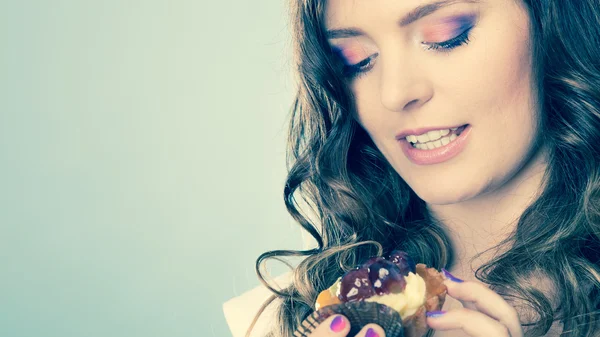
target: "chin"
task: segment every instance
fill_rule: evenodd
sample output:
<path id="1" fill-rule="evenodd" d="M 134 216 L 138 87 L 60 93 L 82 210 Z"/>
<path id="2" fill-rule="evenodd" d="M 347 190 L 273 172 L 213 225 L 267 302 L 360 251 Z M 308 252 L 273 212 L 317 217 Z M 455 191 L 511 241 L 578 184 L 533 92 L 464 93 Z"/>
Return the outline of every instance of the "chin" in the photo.
<path id="1" fill-rule="evenodd" d="M 416 188 L 412 190 L 417 194 L 418 197 L 428 204 L 433 205 L 447 205 L 460 203 L 468 200 L 473 198 L 479 194 L 473 191 L 474 190 L 457 188 L 458 186 L 454 185 L 452 189 L 444 189 L 432 187 L 428 187 Z"/>

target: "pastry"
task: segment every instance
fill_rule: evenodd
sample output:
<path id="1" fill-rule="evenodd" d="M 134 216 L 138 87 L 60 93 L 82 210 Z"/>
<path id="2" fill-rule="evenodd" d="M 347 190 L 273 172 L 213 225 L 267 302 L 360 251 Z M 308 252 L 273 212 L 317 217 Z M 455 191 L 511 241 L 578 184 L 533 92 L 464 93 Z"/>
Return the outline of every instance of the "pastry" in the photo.
<path id="1" fill-rule="evenodd" d="M 428 311 L 438 311 L 442 308 L 447 290 L 443 283 L 444 277 L 435 268 L 429 268 L 424 264 L 415 264 L 413 259 L 404 252 L 396 250 L 392 252 L 388 258 L 378 257 L 371 258 L 360 266 L 346 273 L 327 289 L 323 290 L 317 298 L 315 305 L 316 311 L 307 318 L 296 332 L 294 336 L 308 336 L 316 325 L 332 315 L 337 314 L 342 314 L 350 320 L 351 330 L 347 337 L 354 336 L 365 325 L 369 323 L 378 323 L 386 332 L 386 337 L 421 337 L 428 331 L 425 314 Z"/>

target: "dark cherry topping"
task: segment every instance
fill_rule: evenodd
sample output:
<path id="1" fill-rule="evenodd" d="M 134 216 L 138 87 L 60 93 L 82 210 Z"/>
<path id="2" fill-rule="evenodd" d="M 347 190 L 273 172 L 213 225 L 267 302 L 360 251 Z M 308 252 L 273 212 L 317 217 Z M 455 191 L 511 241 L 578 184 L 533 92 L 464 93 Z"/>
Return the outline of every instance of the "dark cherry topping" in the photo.
<path id="1" fill-rule="evenodd" d="M 376 294 L 380 295 L 392 293 L 400 293 L 406 288 L 406 282 L 397 265 L 387 260 L 381 259 L 383 260 L 373 263 L 369 268 L 369 280 L 373 286 Z"/>
<path id="2" fill-rule="evenodd" d="M 392 293 L 399 293 L 405 290 L 406 284 L 405 276 L 410 272 L 416 273 L 416 264 L 405 251 L 393 250 L 390 255 L 388 260 L 383 257 L 373 257 L 364 262 L 361 267 L 347 272 L 341 279 L 338 298 L 343 302 L 350 302 L 359 301 L 377 295 L 382 295 Z"/>
<path id="3" fill-rule="evenodd" d="M 375 292 L 369 279 L 369 273 L 368 268 L 363 267 L 358 269 L 352 270 L 346 273 L 343 277 L 341 281 L 339 299 L 343 302 L 353 302 L 368 298 L 374 295 Z"/>
<path id="4" fill-rule="evenodd" d="M 390 253 L 389 261 L 397 265 L 402 275 L 407 276 L 409 272 L 416 273 L 416 264 L 412 258 L 405 252 L 397 250 L 395 250 Z"/>

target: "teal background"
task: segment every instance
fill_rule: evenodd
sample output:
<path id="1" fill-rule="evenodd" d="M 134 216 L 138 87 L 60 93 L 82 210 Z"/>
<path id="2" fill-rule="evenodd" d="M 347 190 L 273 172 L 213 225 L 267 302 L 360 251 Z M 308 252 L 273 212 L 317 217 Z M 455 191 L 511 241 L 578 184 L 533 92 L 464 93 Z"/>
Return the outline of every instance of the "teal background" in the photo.
<path id="1" fill-rule="evenodd" d="M 130 336 L 231 336 L 220 308 L 223 302 L 259 284 L 253 271 L 257 255 L 269 249 L 301 248 L 300 232 L 287 214 L 282 199 L 285 170 L 285 128 L 294 89 L 290 72 L 289 34 L 284 1 L 155 1 L 22 0 L 0 2 L 0 337 Z"/>

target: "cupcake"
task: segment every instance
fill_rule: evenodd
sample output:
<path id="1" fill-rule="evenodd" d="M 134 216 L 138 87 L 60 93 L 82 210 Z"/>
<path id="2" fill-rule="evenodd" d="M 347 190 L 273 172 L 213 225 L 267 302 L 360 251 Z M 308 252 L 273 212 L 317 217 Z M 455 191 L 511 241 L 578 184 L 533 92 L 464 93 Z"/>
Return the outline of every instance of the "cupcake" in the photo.
<path id="1" fill-rule="evenodd" d="M 295 336 L 308 336 L 317 325 L 332 315 L 341 314 L 347 317 L 351 324 L 351 330 L 348 336 L 353 336 L 361 330 L 366 324 L 373 323 L 379 324 L 386 331 L 386 337 L 422 337 L 427 331 L 425 312 L 441 310 L 447 291 L 442 274 L 433 268 L 429 268 L 423 264 L 417 264 L 404 252 L 395 250 L 391 253 L 388 259 L 381 257 L 373 257 L 362 265 L 346 273 L 333 284 L 318 295 L 315 305 L 316 311 L 308 317 L 296 331 Z"/>

